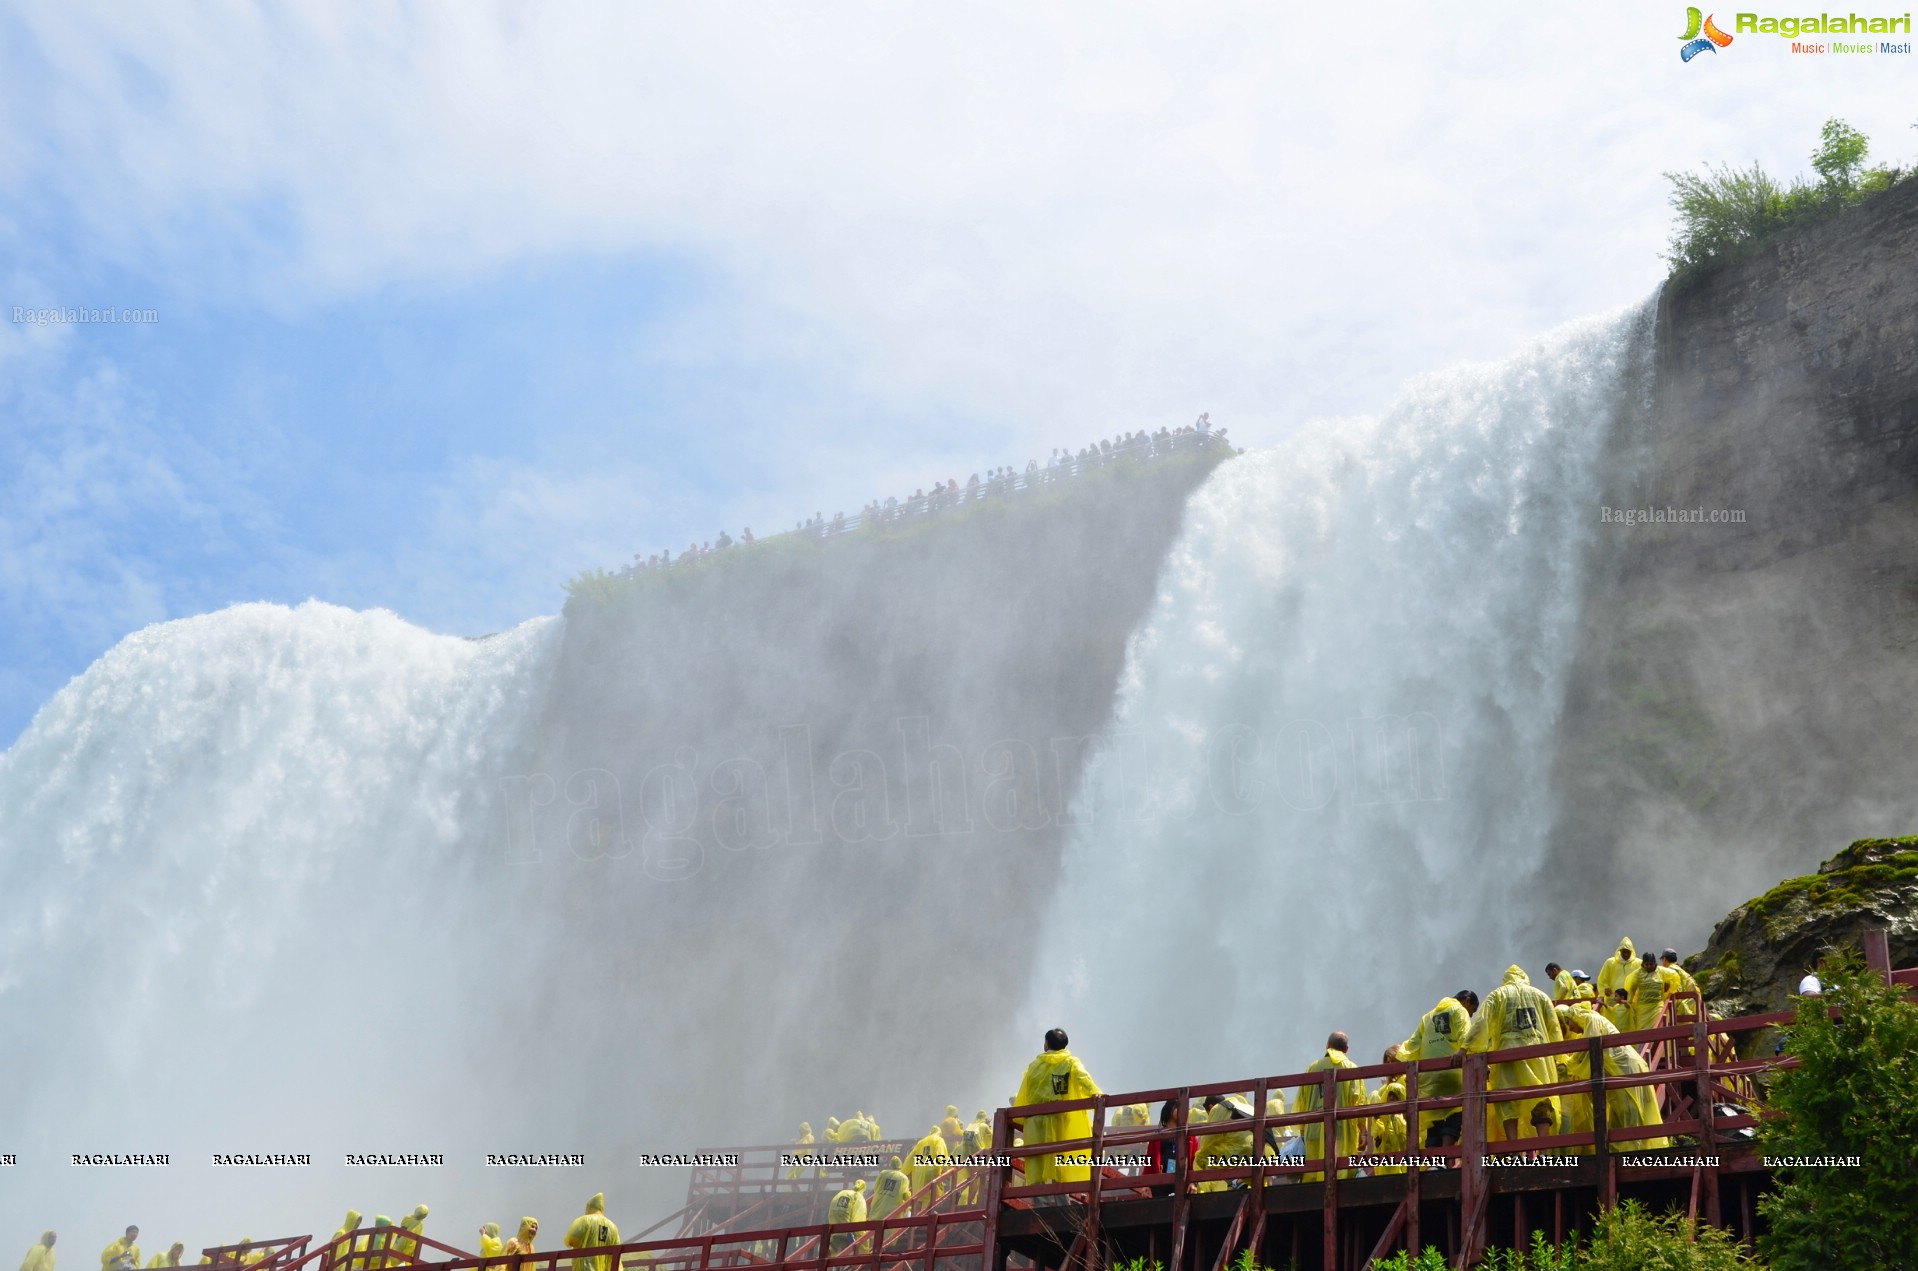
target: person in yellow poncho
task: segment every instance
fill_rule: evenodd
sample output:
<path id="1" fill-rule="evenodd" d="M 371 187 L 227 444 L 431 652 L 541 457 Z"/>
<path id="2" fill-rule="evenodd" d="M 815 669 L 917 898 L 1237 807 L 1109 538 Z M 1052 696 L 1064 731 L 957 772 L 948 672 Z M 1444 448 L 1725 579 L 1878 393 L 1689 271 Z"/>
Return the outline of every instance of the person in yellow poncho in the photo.
<path id="1" fill-rule="evenodd" d="M 1205 1101 L 1205 1122 L 1209 1125 L 1225 1126 L 1233 1122 L 1243 1122 L 1243 1126 L 1201 1136 L 1197 1140 L 1194 1170 L 1232 1168 L 1233 1164 L 1264 1154 L 1262 1150 L 1255 1153 L 1251 1122 L 1253 1114 L 1250 1104 L 1240 1095 L 1213 1096 Z M 1228 1190 L 1232 1180 L 1216 1179 L 1198 1183 L 1195 1190 L 1203 1192 Z"/>
<path id="2" fill-rule="evenodd" d="M 1095 1098 L 1103 1093 L 1079 1059 L 1068 1050 L 1068 1038 L 1064 1029 L 1054 1028 L 1045 1034 L 1045 1050 L 1028 1065 L 1014 1099 L 1015 1108 L 1062 1101 Z M 1091 1138 L 1091 1110 L 1079 1110 L 1024 1118 L 1024 1144 L 1029 1146 Z M 1090 1166 L 1060 1162 L 1054 1153 L 1041 1152 L 1024 1158 L 1026 1184 L 1082 1182 L 1090 1178 Z"/>
<path id="3" fill-rule="evenodd" d="M 992 1124 L 984 1110 L 980 1110 L 974 1121 L 965 1126 L 959 1151 L 962 1156 L 969 1157 L 988 1151 L 991 1147 L 993 1131 Z M 960 1169 L 960 1205 L 970 1207 L 977 1205 L 981 1193 L 981 1169 L 976 1166 L 965 1166 Z"/>
<path id="4" fill-rule="evenodd" d="M 52 1229 L 44 1231 L 39 1241 L 30 1248 L 21 1265 L 20 1271 L 55 1271 L 56 1259 L 53 1250 L 57 1240 L 57 1233 Z"/>
<path id="5" fill-rule="evenodd" d="M 882 1136 L 879 1124 L 860 1109 L 856 1111 L 855 1117 L 839 1124 L 839 1142 L 871 1142 L 880 1140 Z"/>
<path id="6" fill-rule="evenodd" d="M 1689 1022 L 1696 1019 L 1699 1002 L 1688 995 L 1700 994 L 1700 988 L 1695 978 L 1680 963 L 1675 949 L 1666 948 L 1660 956 L 1661 966 L 1672 973 L 1676 980 L 1676 985 L 1668 994 L 1676 999 L 1674 1003 L 1674 1017 L 1676 1021 Z"/>
<path id="7" fill-rule="evenodd" d="M 529 1216 L 521 1219 L 516 1235 L 507 1241 L 503 1251 L 507 1255 L 527 1255 L 535 1252 L 535 1242 L 539 1228 L 538 1219 Z"/>
<path id="8" fill-rule="evenodd" d="M 904 1207 L 912 1189 L 908 1177 L 902 1168 L 901 1158 L 893 1155 L 889 1167 L 879 1173 L 868 1211 L 868 1217 L 873 1220 L 882 1219 L 900 1212 Z"/>
<path id="9" fill-rule="evenodd" d="M 1663 1126 L 1655 1087 L 1648 1084 L 1620 1090 L 1608 1090 L 1605 1095 L 1608 1128 L 1617 1129 Z M 1575 1036 L 1617 1036 L 1619 1029 L 1584 1002 L 1565 1008 L 1566 1032 Z M 1651 1070 L 1635 1047 L 1625 1045 L 1607 1046 L 1603 1049 L 1605 1076 L 1642 1075 Z M 1566 1133 L 1590 1133 L 1594 1127 L 1589 1095 L 1568 1098 Z M 1566 1057 L 1567 1077 L 1574 1080 L 1590 1080 L 1589 1054 L 1581 1051 Z M 1619 1145 L 1621 1150 L 1652 1150 L 1670 1147 L 1670 1138 L 1631 1139 Z M 1579 1154 L 1588 1154 L 1591 1149 L 1582 1147 Z"/>
<path id="10" fill-rule="evenodd" d="M 1630 1032 L 1658 1028 L 1665 999 L 1678 987 L 1679 982 L 1675 973 L 1659 965 L 1653 954 L 1642 954 L 1640 967 L 1627 977 L 1624 986 L 1630 1008 Z"/>
<path id="11" fill-rule="evenodd" d="M 1607 957 L 1601 965 L 1596 981 L 1597 998 L 1602 1003 L 1609 1003 L 1614 1000 L 1615 991 L 1625 987 L 1627 978 L 1637 969 L 1639 962 L 1635 946 L 1630 937 L 1623 937 L 1618 943 L 1616 955 Z"/>
<path id="12" fill-rule="evenodd" d="M 482 1258 L 493 1258 L 501 1256 L 504 1251 L 504 1243 L 500 1234 L 501 1229 L 499 1223 L 487 1222 L 479 1230 L 479 1253 Z"/>
<path id="13" fill-rule="evenodd" d="M 1349 1038 L 1342 1032 L 1334 1032 L 1328 1037 L 1324 1055 L 1307 1067 L 1307 1071 L 1313 1073 L 1331 1070 L 1357 1069 L 1357 1065 L 1348 1058 Z M 1349 1117 L 1338 1120 L 1336 1141 L 1331 1149 L 1339 1156 L 1357 1155 L 1362 1124 L 1359 1118 Z M 1322 1085 L 1316 1081 L 1294 1091 L 1291 1107 L 1293 1113 L 1324 1110 Z M 1337 1107 L 1361 1107 L 1370 1101 L 1364 1081 L 1341 1080 L 1337 1086 Z M 1301 1127 L 1306 1159 L 1321 1159 L 1325 1154 L 1323 1123 L 1316 1120 Z M 1324 1173 L 1315 1171 L 1301 1174 L 1304 1182 L 1323 1181 Z M 1339 1170 L 1339 1178 L 1350 1178 L 1353 1172 L 1350 1167 Z"/>
<path id="14" fill-rule="evenodd" d="M 363 1217 L 359 1211 L 348 1210 L 342 1225 L 332 1236 L 330 1255 L 331 1265 L 337 1267 L 346 1267 L 348 1259 L 354 1250 L 354 1235 L 358 1230 Z"/>
<path id="15" fill-rule="evenodd" d="M 393 1251 L 404 1256 L 404 1262 L 389 1257 L 390 1265 L 403 1265 L 418 1260 L 422 1246 L 418 1240 L 412 1238 L 420 1233 L 430 1212 L 426 1204 L 422 1203 L 401 1220 L 400 1227 L 405 1234 L 394 1236 L 390 1247 Z"/>
<path id="16" fill-rule="evenodd" d="M 793 1141 L 793 1145 L 797 1152 L 803 1153 L 805 1149 L 814 1145 L 815 1141 L 812 1129 L 809 1122 L 801 1122 L 801 1134 Z M 795 1180 L 800 1178 L 804 1172 L 801 1166 L 791 1166 L 784 1177 L 790 1180 Z M 832 1133 L 829 1127 L 828 1134 Z"/>
<path id="17" fill-rule="evenodd" d="M 176 1241 L 165 1251 L 154 1255 L 146 1264 L 148 1269 L 163 1269 L 178 1268 L 181 1264 L 185 1249 L 184 1242 Z"/>
<path id="18" fill-rule="evenodd" d="M 116 1271 L 129 1262 L 132 1268 L 140 1267 L 140 1251 L 137 1243 L 139 1232 L 137 1225 L 129 1225 L 122 1237 L 112 1242 L 102 1251 L 100 1259 L 101 1271 Z"/>
<path id="19" fill-rule="evenodd" d="M 957 1154 L 965 1126 L 959 1119 L 957 1105 L 947 1105 L 945 1115 L 938 1126 L 947 1146 L 948 1154 Z"/>
<path id="20" fill-rule="evenodd" d="M 1401 1061 L 1416 1062 L 1450 1057 L 1458 1052 L 1470 1030 L 1472 1012 L 1478 1005 L 1478 997 L 1469 990 L 1459 990 L 1456 994 L 1443 998 L 1421 1018 L 1418 1029 L 1398 1047 Z M 1427 1150 L 1461 1142 L 1462 1113 L 1458 1107 L 1430 1110 L 1420 1107 L 1417 1144 Z M 1459 1096 L 1463 1090 L 1463 1075 L 1458 1068 L 1419 1072 L 1418 1085 L 1421 1103 L 1434 1098 Z"/>
<path id="21" fill-rule="evenodd" d="M 910 1148 L 906 1163 L 909 1170 L 911 1191 L 916 1198 L 929 1187 L 946 1168 L 944 1159 L 948 1154 L 943 1134 L 939 1126 L 935 1126 Z"/>
<path id="22" fill-rule="evenodd" d="M 1407 1126 L 1402 1111 L 1377 1116 L 1372 1119 L 1372 1153 L 1379 1155 L 1398 1155 L 1406 1152 Z M 1379 1104 L 1388 1104 L 1403 1101 L 1406 1096 L 1403 1078 L 1392 1078 L 1383 1083 L 1373 1102 Z M 1370 1172 L 1374 1174 L 1405 1173 L 1404 1164 L 1379 1165 Z M 1402 1057 L 1394 1047 L 1386 1052 L 1385 1063 L 1400 1062 Z"/>
<path id="23" fill-rule="evenodd" d="M 856 1180 L 852 1188 L 840 1191 L 833 1197 L 828 1210 L 828 1226 L 838 1226 L 867 1222 L 868 1214 L 864 1179 Z M 829 1247 L 834 1254 L 843 1253 L 853 1240 L 853 1233 L 832 1234 Z M 861 1245 L 866 1242 L 861 1232 Z"/>
<path id="24" fill-rule="evenodd" d="M 584 1213 L 572 1222 L 564 1239 L 565 1247 L 578 1250 L 618 1245 L 620 1241 L 620 1230 L 605 1214 L 604 1192 L 594 1194 L 586 1203 Z M 610 1271 L 612 1259 L 609 1255 L 576 1259 L 572 1265 L 572 1271 Z"/>
<path id="25" fill-rule="evenodd" d="M 1487 994 L 1474 1018 L 1462 1050 L 1472 1053 L 1486 1053 L 1563 1041 L 1553 1001 L 1531 983 L 1522 968 L 1514 964 L 1506 969 L 1501 985 Z M 1521 1121 L 1529 1123 L 1533 1135 L 1546 1136 L 1553 1134 L 1560 1118 L 1556 1100 L 1548 1096 L 1535 1101 L 1511 1101 L 1489 1106 L 1497 1115 L 1489 1119 L 1488 1130 L 1502 1128 L 1505 1141 L 1517 1141 Z M 1550 1056 L 1523 1060 L 1494 1061 L 1490 1066 L 1489 1089 L 1500 1090 L 1549 1086 L 1557 1081 L 1557 1064 Z"/>

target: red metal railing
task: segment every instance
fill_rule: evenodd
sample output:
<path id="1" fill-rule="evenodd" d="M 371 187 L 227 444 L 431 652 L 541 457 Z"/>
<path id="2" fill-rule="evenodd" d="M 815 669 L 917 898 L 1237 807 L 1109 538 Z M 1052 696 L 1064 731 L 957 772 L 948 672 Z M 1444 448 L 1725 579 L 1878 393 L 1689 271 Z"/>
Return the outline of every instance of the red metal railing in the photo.
<path id="1" fill-rule="evenodd" d="M 1196 1196 L 1218 1189 L 1242 1192 L 1212 1263 L 1220 1271 L 1237 1248 L 1261 1249 L 1271 1188 L 1295 1186 L 1308 1174 L 1324 1180 L 1316 1206 L 1325 1268 L 1355 1267 L 1398 1248 L 1419 1251 L 1422 1182 L 1431 1167 L 1456 1170 L 1458 1228 L 1453 1265 L 1471 1267 L 1484 1253 L 1487 1209 L 1501 1153 L 1566 1157 L 1579 1170 L 1572 1186 L 1596 1187 L 1601 1207 L 1615 1203 L 1622 1160 L 1652 1166 L 1679 1156 L 1724 1163 L 1671 1168 L 1690 1175 L 1692 1216 L 1720 1224 L 1719 1175 L 1763 1172 L 1749 1136 L 1764 1114 L 1756 1096 L 1762 1076 L 1796 1063 L 1782 1054 L 1738 1059 L 1733 1042 L 1796 1019 L 1796 1010 L 1714 1021 L 1694 993 L 1667 1001 L 1657 1027 L 1497 1052 L 1117 1094 L 996 1111 L 991 1151 L 938 1174 L 896 1214 L 855 1224 L 783 1221 L 873 1171 L 867 1163 L 804 1166 L 796 1179 L 779 1155 L 800 1150 L 823 1156 L 906 1157 L 911 1147 L 901 1142 L 744 1148 L 729 1165 L 695 1168 L 686 1206 L 618 1247 L 483 1258 L 400 1228 L 364 1228 L 309 1249 L 312 1237 L 290 1237 L 204 1251 L 223 1271 L 386 1271 L 429 1264 L 440 1271 L 697 1271 L 768 1267 L 797 1271 L 1005 1271 L 1008 1251 L 999 1231 L 1004 1216 L 1058 1199 L 1077 1202 L 1065 1222 L 1073 1237 L 1058 1271 L 1099 1264 L 1102 1205 L 1156 1196 L 1171 1199 L 1168 1267 L 1183 1271 Z M 1356 1170 L 1404 1165 L 1402 1195 L 1369 1254 L 1341 1236 L 1340 1191 Z M 1592 1129 L 1494 1142 L 1487 1137 L 1501 1106 L 1548 1097 L 1588 1099 Z M 1025 1163 L 1042 1154 L 1084 1152 L 1093 1158 L 1149 1155 L 1156 1143 L 1169 1170 L 1094 1166 L 1084 1180 L 1026 1184 Z M 1532 1087 L 1488 1089 L 1491 1064 L 1583 1054 L 1590 1077 Z M 1074 1111 L 1091 1113 L 1090 1137 L 1051 1143 L 1014 1142 L 1028 1118 Z M 1640 1089 L 1653 1091 L 1663 1119 L 1659 1126 L 1612 1125 L 1606 1095 Z M 1403 1077 L 1404 1099 L 1338 1106 L 1340 1085 Z M 1408 1151 L 1395 1163 L 1372 1151 L 1373 1120 L 1396 1114 L 1405 1118 Z M 1461 1112 L 1459 1143 L 1427 1149 L 1417 1142 L 1420 1114 Z M 1193 1123 L 1192 1103 L 1212 1094 L 1250 1096 L 1249 1117 Z M 1866 960 L 1890 982 L 1918 991 L 1918 968 L 1892 971 L 1883 933 L 1866 933 Z M 1168 1125 L 1106 1125 L 1111 1108 L 1170 1103 Z M 1229 1133 L 1253 1145 L 1246 1159 L 1225 1164 L 1203 1150 L 1205 1140 Z M 1267 1131 L 1303 1141 L 1316 1130 L 1317 1154 L 1267 1156 Z M 1605 1050 L 1631 1046 L 1649 1061 L 1644 1072 L 1605 1073 Z M 1431 1097 L 1419 1088 L 1448 1069 L 1460 1073 L 1461 1093 Z M 1357 1152 L 1340 1151 L 1341 1127 L 1358 1122 Z M 1642 1150 L 1653 1139 L 1684 1140 L 1677 1154 Z M 676 1219 L 682 1230 L 671 1238 L 643 1239 Z M 1315 1092 L 1318 1106 L 1291 1110 L 1304 1091 Z M 746 1230 L 764 1218 L 779 1225 Z"/>
<path id="2" fill-rule="evenodd" d="M 1362 1166 L 1408 1165 L 1406 1196 L 1374 1255 L 1382 1256 L 1401 1242 L 1417 1253 L 1420 1167 L 1437 1163 L 1460 1170 L 1465 1239 L 1460 1266 L 1481 1256 L 1488 1172 L 1499 1153 L 1612 1157 L 1654 1139 L 1688 1139 L 1697 1153 L 1714 1153 L 1728 1136 L 1757 1124 L 1755 1108 L 1718 1116 L 1718 1106 L 1748 1097 L 1751 1077 L 1792 1063 L 1785 1057 L 1727 1061 L 1714 1039 L 1748 1034 L 1792 1020 L 1792 1012 L 1714 1021 L 1698 1010 L 1690 1020 L 1670 1022 L 1673 1003 L 1667 1003 L 1665 1019 L 1651 1029 L 1440 1059 L 1107 1095 L 998 1111 L 992 1154 L 1010 1162 L 992 1173 L 986 1217 L 990 1235 L 1000 1205 L 1017 1207 L 1047 1196 L 1071 1197 L 1085 1204 L 1086 1229 L 1075 1247 L 1096 1248 L 1101 1203 L 1170 1191 L 1175 1197 L 1170 1266 L 1180 1266 L 1186 1213 L 1194 1190 L 1244 1189 L 1252 1193 L 1250 1247 L 1257 1247 L 1266 1187 L 1295 1183 L 1308 1175 L 1323 1177 L 1323 1234 L 1327 1268 L 1336 1267 L 1340 1181 Z M 1499 1105 L 1580 1096 L 1590 1101 L 1594 1129 L 1493 1142 L 1486 1137 Z M 1155 1141 L 1177 1171 L 1131 1173 L 1095 1168 L 1086 1180 L 1023 1184 L 1025 1162 L 1044 1153 L 1088 1153 L 1094 1158 L 1146 1153 Z M 1490 1064 L 1583 1053 L 1592 1076 L 1533 1087 L 1488 1089 Z M 1051 1143 L 1014 1143 L 1014 1132 L 1027 1118 L 1081 1110 L 1092 1112 L 1091 1137 Z M 1657 1126 L 1611 1126 L 1605 1095 L 1641 1087 L 1654 1089 L 1664 1120 Z M 1192 1124 L 1187 1116 L 1194 1099 L 1250 1093 L 1251 1117 Z M 1214 1164 L 1211 1155 L 1192 1156 L 1196 1140 L 1247 1131 L 1254 1147 L 1251 1163 Z M 1370 1151 L 1372 1121 L 1394 1113 L 1405 1117 L 1409 1150 L 1395 1163 Z M 1420 1113 L 1446 1113 L 1462 1111 L 1459 1144 L 1426 1149 L 1416 1144 Z M 1388 1103 L 1338 1104 L 1338 1086 L 1404 1077 L 1407 1097 Z M 1110 1107 L 1172 1102 L 1171 1124 L 1124 1128 L 1104 1124 Z M 1317 1154 L 1276 1158 L 1266 1155 L 1266 1133 L 1316 1130 Z M 1654 1055 L 1663 1066 L 1615 1075 L 1605 1073 L 1604 1050 L 1625 1045 Z M 1462 1094 L 1422 1096 L 1419 1081 L 1447 1069 L 1462 1073 Z M 1700 1176 L 1692 1207 L 1718 1223 L 1715 1180 Z M 1268 1111 L 1269 1099 L 1315 1088 L 1318 1107 L 1292 1111 L 1297 1101 L 1286 1097 L 1282 1111 Z M 1601 1202 L 1609 1206 L 1616 1194 L 1615 1160 L 1600 1171 Z M 1358 1121 L 1358 1153 L 1340 1152 L 1341 1127 Z"/>

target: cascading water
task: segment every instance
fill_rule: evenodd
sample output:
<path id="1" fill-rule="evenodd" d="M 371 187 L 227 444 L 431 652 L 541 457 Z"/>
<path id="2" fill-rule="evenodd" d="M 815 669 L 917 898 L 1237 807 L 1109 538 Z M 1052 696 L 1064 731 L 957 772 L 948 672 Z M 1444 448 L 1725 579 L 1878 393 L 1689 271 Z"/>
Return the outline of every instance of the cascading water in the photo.
<path id="1" fill-rule="evenodd" d="M 485 797 L 543 683 L 559 624 L 546 618 L 478 642 L 425 633 L 384 612 L 359 613 L 311 602 L 294 609 L 255 603 L 133 634 L 51 700 L 0 765 L 0 1067 L 0 1136 L 41 1166 L 9 1171 L 0 1227 L 12 1234 L 53 1226 L 83 1237 L 140 1220 L 163 1245 L 174 1233 L 239 1238 L 224 1222 L 311 1228 L 309 1171 L 289 1193 L 285 1178 L 233 1169 L 210 1185 L 201 1171 L 211 1151 L 320 1152 L 402 1137 L 442 1090 L 464 1086 L 458 1066 L 406 1043 L 470 1014 L 444 922 L 473 881 L 469 851 L 490 816 Z M 177 1153 L 169 1171 L 51 1169 L 51 1153 L 140 1150 Z"/>
<path id="2" fill-rule="evenodd" d="M 1557 950 L 1518 943 L 1542 913 L 1580 901 L 1573 881 L 1538 876 L 1539 855 L 1551 823 L 1549 763 L 1577 628 L 1582 568 L 1598 519 L 1600 462 L 1608 437 L 1647 402 L 1653 318 L 1651 307 L 1565 327 L 1504 364 L 1466 367 L 1416 382 L 1381 419 L 1332 425 L 1222 467 L 1189 505 L 1184 535 L 1166 564 L 1154 613 L 1132 639 L 1116 728 L 1088 777 L 1053 918 L 1036 953 L 1024 1034 L 1063 1022 L 1108 1090 L 1300 1070 L 1333 1027 L 1352 1032 L 1355 1058 L 1370 1064 L 1439 997 L 1461 986 L 1487 989 L 1513 960 L 1537 970 Z"/>
<path id="3" fill-rule="evenodd" d="M 53 699 L 0 763 L 0 1150 L 38 1154 L 0 1191 L 0 1233 L 112 1233 L 139 1220 L 161 1241 L 308 1231 L 316 1210 L 435 1205 L 435 1235 L 527 1213 L 558 1220 L 592 1190 L 616 1187 L 629 1217 L 657 1217 L 679 1180 L 663 1171 L 621 1171 L 634 1147 L 690 1151 L 893 1088 L 907 1125 L 953 1096 L 987 1102 L 1010 1091 L 1024 1054 L 978 1063 L 1006 1014 L 955 1012 L 920 977 L 877 975 L 856 941 L 824 943 L 876 913 L 917 923 L 887 967 L 955 966 L 991 985 L 979 945 L 1000 951 L 1034 939 L 984 878 L 920 867 L 996 841 L 992 807 L 975 807 L 979 837 L 847 843 L 725 858 L 696 880 L 652 882 L 642 852 L 601 860 L 565 850 L 556 832 L 529 866 L 511 851 L 494 795 L 541 742 L 563 623 L 541 619 L 483 642 L 433 636 L 384 613 L 252 605 L 138 632 Z M 1328 1027 L 1359 1030 L 1362 1059 L 1403 1034 L 1413 1013 L 1466 979 L 1487 985 L 1514 949 L 1520 915 L 1578 900 L 1575 888 L 1528 874 L 1551 806 L 1544 789 L 1605 438 L 1637 404 L 1651 340 L 1649 311 L 1568 328 L 1504 365 L 1423 381 L 1383 420 L 1335 427 L 1221 467 L 1187 512 L 1161 596 L 1134 633 L 1119 723 L 1082 793 L 1069 861 L 1036 961 L 1035 1024 L 1067 1023 L 1107 1087 L 1301 1066 Z M 577 666 L 572 712 L 555 725 L 601 738 L 605 749 L 677 744 L 723 714 L 741 745 L 817 716 L 822 737 L 934 714 L 959 737 L 1044 736 L 1109 670 L 1076 679 L 1071 702 L 1038 670 L 1060 656 L 1084 661 L 1090 605 L 967 608 L 993 630 L 944 659 L 904 636 L 867 659 L 822 636 L 802 659 L 768 654 L 815 589 L 730 623 L 724 657 L 624 694 Z M 821 559 L 839 607 L 879 630 L 870 595 L 901 584 L 882 552 L 864 573 Z M 165 1173 L 46 1169 L 55 1152 L 172 1151 L 183 1166 Z M 317 1164 L 289 1179 L 270 1170 L 206 1173 L 205 1153 L 312 1152 Z M 470 1168 L 483 1151 L 585 1151 L 588 1172 Z M 449 1168 L 417 1174 L 338 1167 L 341 1151 L 447 1152 Z M 742 1009 L 739 982 L 777 967 L 774 1010 Z M 954 565 L 982 572 L 956 589 L 986 595 L 995 582 L 954 537 Z M 941 574 L 902 613 L 943 613 Z M 673 657 L 674 613 L 647 658 Z M 1022 886 L 1052 887 L 1051 849 Z M 896 1063 L 898 1047 L 964 1036 Z M 836 1003 L 831 1020 L 784 1001 Z M 1114 571 L 1153 567 L 1127 548 Z"/>

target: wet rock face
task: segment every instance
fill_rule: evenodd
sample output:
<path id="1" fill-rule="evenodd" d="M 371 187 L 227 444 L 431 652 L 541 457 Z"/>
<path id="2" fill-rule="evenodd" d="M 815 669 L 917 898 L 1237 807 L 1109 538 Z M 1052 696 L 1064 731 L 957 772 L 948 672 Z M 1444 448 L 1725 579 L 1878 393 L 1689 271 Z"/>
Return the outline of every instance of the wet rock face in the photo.
<path id="1" fill-rule="evenodd" d="M 1705 950 L 1685 960 L 1714 1010 L 1726 1015 L 1774 1012 L 1784 1009 L 1802 977 L 1829 951 L 1842 948 L 1858 950 L 1865 929 L 1888 928 L 1892 962 L 1896 967 L 1918 963 L 1918 836 L 1858 840 L 1827 861 L 1813 874 L 1789 879 L 1731 912 L 1716 928 Z"/>
<path id="2" fill-rule="evenodd" d="M 1602 948 L 1621 925 L 1668 945 L 1697 947 L 1713 917 L 1780 878 L 1810 871 L 1820 845 L 1918 828 L 1918 790 L 1909 761 L 1918 743 L 1918 525 L 1918 180 L 1829 221 L 1781 235 L 1752 254 L 1661 296 L 1656 380 L 1644 425 L 1612 439 L 1603 499 L 1609 508 L 1701 513 L 1707 518 L 1600 524 L 1555 763 L 1560 819 L 1547 850 L 1546 876 L 1582 899 L 1551 934 L 1563 944 Z"/>

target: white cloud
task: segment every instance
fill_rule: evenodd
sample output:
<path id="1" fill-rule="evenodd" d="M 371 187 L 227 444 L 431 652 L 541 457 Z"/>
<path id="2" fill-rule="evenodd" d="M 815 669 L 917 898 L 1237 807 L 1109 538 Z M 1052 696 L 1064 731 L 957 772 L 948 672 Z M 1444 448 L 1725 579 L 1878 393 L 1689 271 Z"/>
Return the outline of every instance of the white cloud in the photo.
<path id="1" fill-rule="evenodd" d="M 727 335 L 757 356 L 843 358 L 846 388 L 886 405 L 940 402 L 998 421 L 1026 447 L 1067 419 L 1073 435 L 1212 409 L 1248 436 L 1270 436 L 1306 413 L 1379 404 L 1406 373 L 1503 350 L 1536 328 L 1639 296 L 1654 284 L 1665 213 L 1656 171 L 1708 158 L 1760 156 L 1796 168 L 1826 113 L 1845 113 L 1885 138 L 1902 129 L 1885 91 L 1896 68 L 1811 65 L 1751 36 L 1705 65 L 1681 65 L 1671 16 L 1527 5 L 1299 10 L 1296 6 L 1000 5 L 417 6 L 368 12 L 329 5 L 126 9 L 50 2 L 25 9 L 23 20 L 58 78 L 36 89 L 36 133 L 40 179 L 66 183 L 94 231 L 128 255 L 164 261 L 174 234 L 210 219 L 229 228 L 239 263 L 222 284 L 284 309 L 404 277 L 463 277 L 544 253 L 670 251 L 718 265 L 735 283 Z"/>

